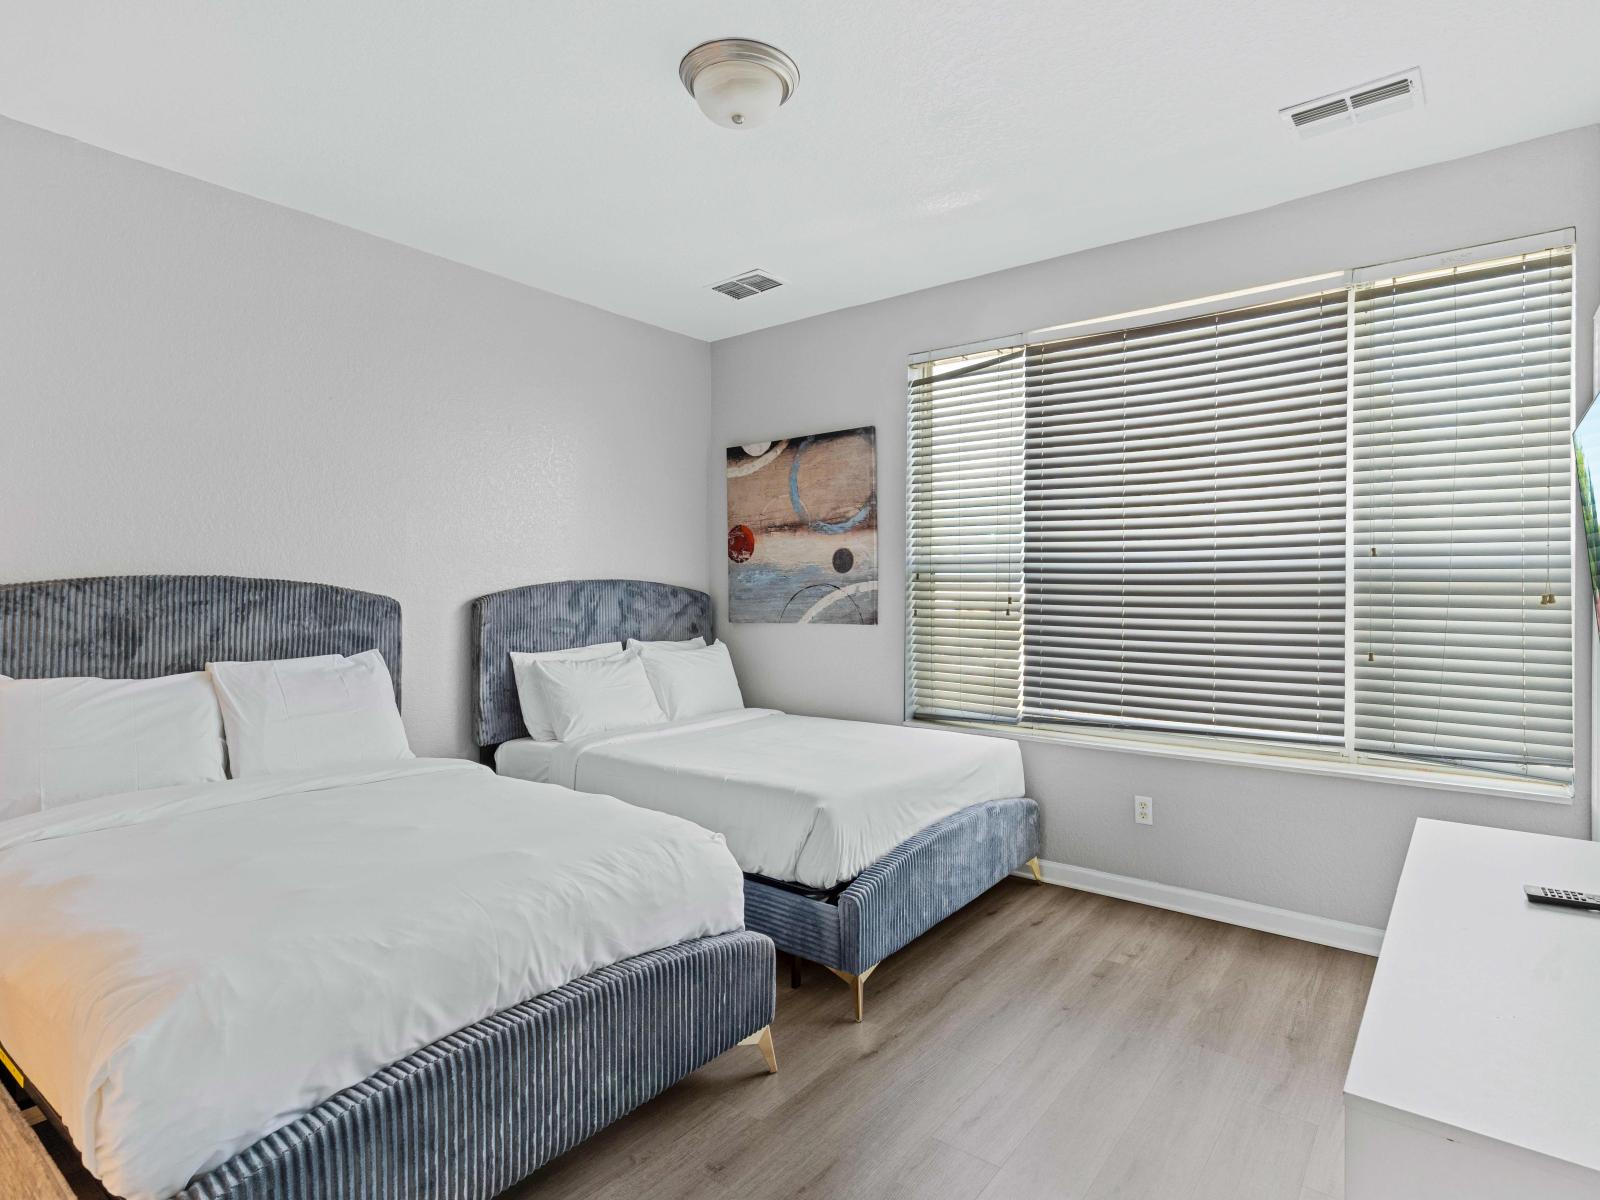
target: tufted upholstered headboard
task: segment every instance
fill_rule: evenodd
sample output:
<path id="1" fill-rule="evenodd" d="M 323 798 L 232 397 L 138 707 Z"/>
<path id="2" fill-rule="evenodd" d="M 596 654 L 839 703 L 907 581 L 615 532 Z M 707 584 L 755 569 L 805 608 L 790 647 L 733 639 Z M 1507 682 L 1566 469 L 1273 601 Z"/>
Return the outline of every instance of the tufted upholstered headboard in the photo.
<path id="1" fill-rule="evenodd" d="M 0 674 L 18 678 L 73 676 L 146 678 L 202 669 L 207 661 L 279 659 L 324 654 L 352 654 L 375 648 L 384 655 L 399 699 L 401 675 L 401 616 L 399 602 L 390 597 L 326 584 L 229 576 L 141 575 L 79 578 L 0 585 Z"/>
<path id="2" fill-rule="evenodd" d="M 474 676 L 474 735 L 481 748 L 526 736 L 509 659 L 509 652 L 538 652 L 634 638 L 642 640 L 686 640 L 699 635 L 713 641 L 712 604 L 707 593 L 667 584 L 636 580 L 609 579 L 554 582 L 514 588 L 478 598 L 472 605 Z"/>

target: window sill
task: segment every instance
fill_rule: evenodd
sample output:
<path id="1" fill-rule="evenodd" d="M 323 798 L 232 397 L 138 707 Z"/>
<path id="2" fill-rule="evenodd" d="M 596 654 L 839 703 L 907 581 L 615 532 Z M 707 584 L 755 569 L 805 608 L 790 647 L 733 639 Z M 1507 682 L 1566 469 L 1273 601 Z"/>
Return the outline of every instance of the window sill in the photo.
<path id="1" fill-rule="evenodd" d="M 1092 749 L 1313 774 L 1435 790 L 1496 796 L 1544 803 L 1571 805 L 1575 796 L 1570 785 L 1492 777 L 1440 767 L 1390 766 L 1353 762 L 1308 751 L 1279 750 L 1262 747 L 1226 748 L 1180 737 L 1107 730 L 1051 729 L 1035 726 L 1002 726 L 957 720 L 904 719 L 905 725 L 941 727 L 1015 740 Z"/>

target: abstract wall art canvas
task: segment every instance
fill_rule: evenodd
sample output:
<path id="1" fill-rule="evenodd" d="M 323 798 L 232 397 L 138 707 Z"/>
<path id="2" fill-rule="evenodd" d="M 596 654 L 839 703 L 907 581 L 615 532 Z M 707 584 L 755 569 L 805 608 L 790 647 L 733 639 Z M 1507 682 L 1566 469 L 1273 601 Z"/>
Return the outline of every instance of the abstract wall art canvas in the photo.
<path id="1" fill-rule="evenodd" d="M 825 623 L 875 625 L 878 619 L 877 511 L 874 426 L 730 447 L 726 455 L 728 511 L 729 620 L 746 623 Z"/>

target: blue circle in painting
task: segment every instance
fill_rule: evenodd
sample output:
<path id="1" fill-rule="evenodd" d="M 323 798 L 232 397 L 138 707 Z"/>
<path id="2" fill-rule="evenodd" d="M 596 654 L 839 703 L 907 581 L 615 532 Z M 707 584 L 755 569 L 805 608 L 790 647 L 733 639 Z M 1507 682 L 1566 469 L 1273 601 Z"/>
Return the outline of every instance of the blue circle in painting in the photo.
<path id="1" fill-rule="evenodd" d="M 850 531 L 866 520 L 872 513 L 875 503 L 875 489 L 858 511 L 844 521 L 838 522 L 815 521 L 810 517 L 801 498 L 798 477 L 799 468 L 805 449 L 818 439 L 814 437 L 806 437 L 797 444 L 791 462 L 790 485 L 791 503 L 794 510 L 812 530 L 823 533 L 838 534 Z"/>

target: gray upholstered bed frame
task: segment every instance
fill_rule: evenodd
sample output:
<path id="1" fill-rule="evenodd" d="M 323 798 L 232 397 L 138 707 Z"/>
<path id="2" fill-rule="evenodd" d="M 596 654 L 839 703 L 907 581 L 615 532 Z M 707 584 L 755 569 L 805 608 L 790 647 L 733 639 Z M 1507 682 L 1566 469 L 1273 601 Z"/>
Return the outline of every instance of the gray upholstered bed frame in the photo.
<path id="1" fill-rule="evenodd" d="M 557 582 L 509 589 L 478 598 L 472 603 L 474 696 L 473 721 L 477 744 L 488 752 L 505 741 L 527 737 L 508 656 L 510 651 L 527 652 L 576 648 L 607 641 L 642 640 L 687 640 L 700 635 L 710 642 L 714 636 L 711 600 L 705 593 L 671 585 L 633 580 L 608 579 Z"/>
<path id="2" fill-rule="evenodd" d="M 769 1027 L 775 1007 L 773 944 L 759 933 L 738 932 L 682 943 L 604 967 L 545 995 L 495 1014 L 418 1051 L 339 1093 L 190 1183 L 175 1200 L 487 1200 L 736 1044 L 757 1043 L 775 1070 Z M 0 585 L 0 673 L 14 677 L 84 676 L 147 677 L 199 669 L 208 662 L 380 650 L 400 687 L 400 607 L 389 597 L 321 584 L 216 576 L 130 576 Z"/>
<path id="3" fill-rule="evenodd" d="M 746 926 L 769 935 L 784 952 L 825 966 L 853 988 L 857 1021 L 863 1017 L 865 981 L 882 960 L 1025 865 L 1038 877 L 1039 816 L 1033 799 L 1019 797 L 972 805 L 928 827 L 880 859 L 835 895 L 823 900 L 746 876 L 745 885 Z M 713 638 L 712 605 L 707 593 L 666 584 L 632 580 L 586 580 L 531 585 L 487 595 L 473 602 L 474 730 L 488 762 L 499 744 L 526 735 L 510 670 L 508 651 L 538 652 L 634 638 L 642 640 Z"/>
<path id="4" fill-rule="evenodd" d="M 0 585 L 0 674 L 16 678 L 91 676 L 106 678 L 148 678 L 202 669 L 207 661 L 251 661 L 321 654 L 353 654 L 376 648 L 383 654 L 398 695 L 401 677 L 401 618 L 399 602 L 387 596 L 324 584 L 228 576 L 144 575 L 51 580 Z"/>

